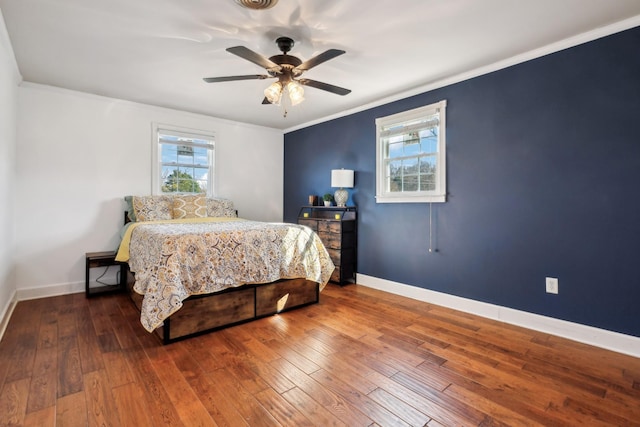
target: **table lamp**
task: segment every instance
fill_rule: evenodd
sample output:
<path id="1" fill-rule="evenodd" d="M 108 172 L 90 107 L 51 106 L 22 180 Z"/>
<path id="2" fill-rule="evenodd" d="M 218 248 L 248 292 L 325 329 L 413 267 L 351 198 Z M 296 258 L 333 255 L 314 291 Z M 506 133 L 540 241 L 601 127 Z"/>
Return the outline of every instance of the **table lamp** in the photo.
<path id="1" fill-rule="evenodd" d="M 343 188 L 353 188 L 354 184 L 354 171 L 352 170 L 341 169 L 331 170 L 331 186 L 335 188 L 340 188 L 334 192 L 334 199 L 338 207 L 345 207 L 348 199 L 348 192 Z"/>

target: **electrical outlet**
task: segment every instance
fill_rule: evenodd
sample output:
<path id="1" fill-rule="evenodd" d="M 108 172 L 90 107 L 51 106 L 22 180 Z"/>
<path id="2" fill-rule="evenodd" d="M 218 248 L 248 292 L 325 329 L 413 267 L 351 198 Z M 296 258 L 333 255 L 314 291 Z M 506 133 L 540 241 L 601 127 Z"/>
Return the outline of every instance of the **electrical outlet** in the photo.
<path id="1" fill-rule="evenodd" d="M 558 294 L 558 278 L 546 277 L 546 291 L 547 293 Z"/>

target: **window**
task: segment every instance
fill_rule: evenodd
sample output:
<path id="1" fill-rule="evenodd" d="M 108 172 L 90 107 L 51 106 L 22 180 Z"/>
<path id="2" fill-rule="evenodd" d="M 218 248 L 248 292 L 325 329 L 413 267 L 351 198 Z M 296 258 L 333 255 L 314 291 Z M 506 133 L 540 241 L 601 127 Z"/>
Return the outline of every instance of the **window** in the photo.
<path id="1" fill-rule="evenodd" d="M 376 119 L 377 141 L 377 166 L 376 203 L 441 202 L 446 201 L 446 165 L 445 120 L 446 100 L 431 105 Z"/>
<path id="2" fill-rule="evenodd" d="M 197 131 L 154 124 L 153 163 L 153 194 L 174 193 L 206 193 L 210 195 L 214 195 L 214 150 L 215 136 Z"/>

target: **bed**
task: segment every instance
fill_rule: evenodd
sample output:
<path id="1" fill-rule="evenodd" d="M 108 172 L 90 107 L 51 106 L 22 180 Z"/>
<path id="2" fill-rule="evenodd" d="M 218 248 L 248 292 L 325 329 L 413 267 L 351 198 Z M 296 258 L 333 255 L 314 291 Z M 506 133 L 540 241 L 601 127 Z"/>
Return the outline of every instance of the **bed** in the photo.
<path id="1" fill-rule="evenodd" d="M 320 293 L 335 270 L 328 253 L 317 235 L 309 228 L 295 224 L 258 222 L 237 218 L 232 202 L 224 199 L 207 198 L 203 195 L 177 195 L 173 196 L 161 196 L 125 197 L 128 207 L 125 215 L 129 222 L 124 229 L 116 260 L 127 263 L 133 279 L 126 280 L 130 296 L 140 312 L 140 322 L 146 330 L 156 334 L 166 343 L 318 302 Z"/>

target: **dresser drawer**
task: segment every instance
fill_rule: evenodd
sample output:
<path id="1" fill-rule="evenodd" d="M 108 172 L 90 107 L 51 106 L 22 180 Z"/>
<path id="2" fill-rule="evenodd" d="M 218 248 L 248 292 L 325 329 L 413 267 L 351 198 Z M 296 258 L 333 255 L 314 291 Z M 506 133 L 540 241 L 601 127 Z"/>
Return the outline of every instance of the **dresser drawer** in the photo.
<path id="1" fill-rule="evenodd" d="M 350 233 L 355 231 L 355 221 L 351 220 L 342 221 L 336 220 L 334 221 L 319 221 L 318 226 L 318 231 L 321 231 L 335 233 Z"/>
<path id="2" fill-rule="evenodd" d="M 339 266 L 341 263 L 341 251 L 337 249 L 327 248 L 327 250 L 331 259 L 334 264 L 334 265 Z"/>
<path id="3" fill-rule="evenodd" d="M 318 231 L 320 232 L 331 233 L 338 233 L 338 234 L 342 232 L 342 225 L 341 221 L 319 221 L 318 227 Z"/>
<path id="4" fill-rule="evenodd" d="M 319 231 L 318 234 L 321 240 L 327 249 L 341 249 L 342 245 L 342 236 L 339 234 Z"/>
<path id="5" fill-rule="evenodd" d="M 344 234 L 339 234 L 319 231 L 318 234 L 320 238 L 324 245 L 328 248 L 337 249 L 341 249 L 352 248 L 356 246 L 356 237 L 354 233 Z"/>
<path id="6" fill-rule="evenodd" d="M 298 218 L 298 224 L 307 226 L 317 233 L 318 230 L 318 220 Z"/>

